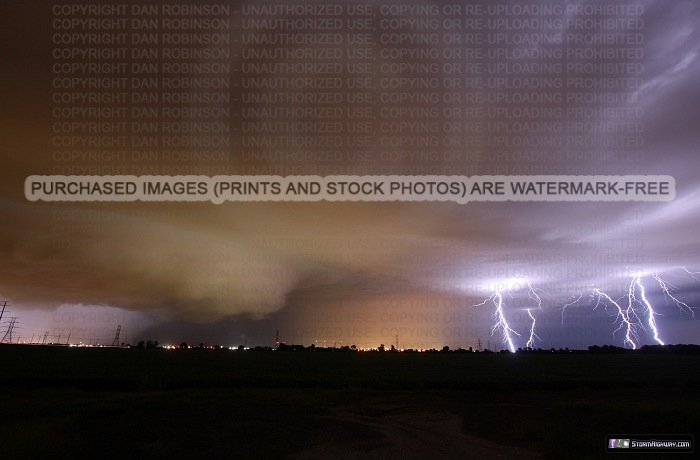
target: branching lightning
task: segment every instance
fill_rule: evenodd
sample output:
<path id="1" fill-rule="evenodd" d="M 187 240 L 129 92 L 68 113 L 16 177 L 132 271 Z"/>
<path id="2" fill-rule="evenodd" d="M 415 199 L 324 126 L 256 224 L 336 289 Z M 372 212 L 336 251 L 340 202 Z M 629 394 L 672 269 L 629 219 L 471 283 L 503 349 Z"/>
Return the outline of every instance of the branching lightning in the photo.
<path id="1" fill-rule="evenodd" d="M 511 333 L 520 336 L 517 332 L 512 329 L 508 323 L 503 311 L 504 303 L 502 296 L 500 292 L 496 292 L 483 302 L 473 306 L 475 307 L 482 306 L 490 302 L 493 303 L 496 308 L 494 315 L 496 322 L 491 329 L 492 336 L 497 330 L 501 330 L 503 334 L 503 343 L 507 345 L 511 352 L 515 352 L 515 347 L 511 337 Z"/>
<path id="2" fill-rule="evenodd" d="M 531 311 L 531 309 L 527 309 L 527 312 L 532 321 L 530 329 L 530 333 L 529 338 L 526 344 L 526 347 L 531 349 L 535 348 L 535 339 L 541 341 L 541 338 L 537 335 L 535 331 L 536 327 L 536 320 Z M 528 282 L 528 296 L 536 302 L 538 308 L 542 311 L 542 300 L 539 294 L 539 292 L 545 293 L 541 289 L 535 288 Z"/>
<path id="3" fill-rule="evenodd" d="M 572 296 L 566 304 L 561 308 L 562 316 L 562 327 L 564 324 L 564 320 L 565 312 L 568 306 L 569 307 L 574 305 L 577 303 L 582 299 L 583 295 L 580 291 L 578 295 L 579 296 Z"/>
<path id="4" fill-rule="evenodd" d="M 654 340 L 660 345 L 664 345 L 664 342 L 659 338 L 659 334 L 655 319 L 656 313 L 653 307 L 646 297 L 645 290 L 640 277 L 635 278 L 635 282 L 638 287 L 640 292 L 641 302 L 646 308 L 648 320 L 648 325 L 652 332 Z"/>
<path id="5" fill-rule="evenodd" d="M 529 282 L 527 283 L 528 289 L 528 296 L 535 301 L 537 305 L 540 310 L 542 309 L 542 300 L 540 296 L 539 297 L 539 293 L 544 293 L 544 291 L 538 288 L 534 288 Z"/>
<path id="6" fill-rule="evenodd" d="M 623 328 L 625 331 L 625 337 L 624 342 L 625 346 L 630 346 L 635 350 L 637 347 L 633 339 L 638 339 L 636 332 L 637 327 L 636 323 L 631 323 L 629 316 L 629 310 L 631 306 L 624 310 L 621 305 L 605 293 L 595 288 L 592 294 L 598 298 L 594 309 L 606 301 L 610 304 L 615 307 L 617 311 L 616 318 L 620 320 L 620 324 L 617 329 L 613 332 L 613 336 Z"/>
<path id="7" fill-rule="evenodd" d="M 671 293 L 678 290 L 678 288 L 672 284 L 668 282 L 661 279 L 658 274 L 651 275 L 656 279 L 660 286 L 665 297 L 673 302 L 679 309 L 681 313 L 685 313 L 695 319 L 695 313 L 696 307 L 692 307 L 681 301 Z M 698 279 L 694 275 L 694 273 L 690 272 L 684 268 L 694 279 Z"/>
<path id="8" fill-rule="evenodd" d="M 656 344 L 664 345 L 663 335 L 657 323 L 657 317 L 663 316 L 657 309 L 648 296 L 651 277 L 655 281 L 654 286 L 658 285 L 667 303 L 676 306 L 680 313 L 694 319 L 696 310 L 700 310 L 679 299 L 676 293 L 681 290 L 657 273 L 644 274 L 640 272 L 631 278 L 625 293 L 617 299 L 597 287 L 592 289 L 590 296 L 594 311 L 600 307 L 613 318 L 613 338 L 621 334 L 624 347 L 636 349 L 642 344 L 642 337 L 650 337 Z M 505 312 L 507 308 L 502 292 L 512 295 L 508 287 L 495 291 L 484 301 L 474 307 L 490 304 L 494 306 L 494 323 L 491 328 L 491 335 L 500 330 L 503 337 L 503 342 L 513 353 L 516 349 L 513 336 L 521 336 L 507 321 Z M 525 309 L 529 318 L 529 333 L 525 346 L 529 349 L 535 348 L 537 342 L 543 341 L 536 331 L 537 321 L 535 307 Z M 528 297 L 539 310 L 543 310 L 542 290 L 523 280 L 518 280 L 521 286 L 527 286 Z M 580 303 L 584 293 L 580 291 L 577 295 L 571 296 L 561 308 L 561 322 L 563 328 L 567 308 Z M 670 273 L 665 277 L 672 276 L 700 281 L 700 272 L 693 272 L 682 266 L 687 275 Z M 508 286 L 508 282 L 498 284 Z"/>
<path id="9" fill-rule="evenodd" d="M 506 306 L 500 291 L 497 291 L 481 303 L 473 306 L 476 307 L 483 306 L 490 303 L 495 306 L 494 316 L 495 322 L 491 328 L 492 336 L 496 331 L 500 330 L 503 336 L 503 342 L 511 352 L 516 352 L 516 347 L 513 341 L 512 333 L 520 338 L 521 335 L 510 326 L 505 315 L 504 310 Z M 534 348 L 536 340 L 543 341 L 536 333 L 536 321 L 531 308 L 526 310 L 531 321 L 529 336 L 525 346 L 528 348 Z M 538 309 L 542 310 L 542 301 L 540 294 L 544 294 L 543 290 L 534 287 L 527 281 L 528 295 L 535 303 Z"/>
<path id="10" fill-rule="evenodd" d="M 601 303 L 606 305 L 615 307 L 616 311 L 615 316 L 620 323 L 613 333 L 614 334 L 621 330 L 625 331 L 624 345 L 636 349 L 640 340 L 639 331 L 649 332 L 657 344 L 664 345 L 664 341 L 660 338 L 660 334 L 656 319 L 660 314 L 656 312 L 654 307 L 647 297 L 645 286 L 642 281 L 643 276 L 635 276 L 630 283 L 627 294 L 627 307 L 623 309 L 619 302 L 614 300 L 608 295 L 598 289 L 594 289 L 593 294 L 597 299 L 594 309 L 598 307 Z M 695 319 L 695 311 L 698 307 L 693 307 L 682 301 L 672 294 L 680 289 L 664 279 L 656 272 L 650 275 L 657 282 L 666 299 L 678 307 L 680 312 L 686 314 Z M 682 266 L 684 271 L 694 279 L 700 281 L 697 272 L 692 272 Z"/>
<path id="11" fill-rule="evenodd" d="M 692 272 L 687 269 L 688 268 L 682 267 L 684 271 L 685 271 L 693 278 L 698 281 L 700 281 L 700 272 Z"/>
<path id="12" fill-rule="evenodd" d="M 535 332 L 536 321 L 529 308 L 527 311 L 532 321 L 531 326 L 529 339 L 526 345 L 528 349 L 529 348 L 532 349 L 535 347 L 535 343 L 534 339 L 537 338 L 536 339 L 541 341 L 541 339 Z"/>

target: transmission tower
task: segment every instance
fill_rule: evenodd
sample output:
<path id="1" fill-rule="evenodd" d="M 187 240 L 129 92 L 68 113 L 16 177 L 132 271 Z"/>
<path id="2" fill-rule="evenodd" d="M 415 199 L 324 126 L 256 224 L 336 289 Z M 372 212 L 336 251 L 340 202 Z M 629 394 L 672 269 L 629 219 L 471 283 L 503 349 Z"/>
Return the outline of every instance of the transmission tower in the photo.
<path id="1" fill-rule="evenodd" d="M 12 343 L 12 332 L 16 322 L 17 318 L 18 317 L 12 317 L 11 316 L 9 325 L 7 330 L 1 341 L 0 339 L 0 343 Z"/>
<path id="2" fill-rule="evenodd" d="M 478 350 L 481 351 L 482 351 L 482 343 L 480 338 L 478 338 Z"/>
<path id="3" fill-rule="evenodd" d="M 8 304 L 8 302 L 6 301 L 2 301 L 2 311 L 0 311 L 0 321 L 1 321 L 6 308 Z"/>
<path id="4" fill-rule="evenodd" d="M 116 332 L 115 337 L 112 343 L 112 346 L 116 346 L 119 347 L 120 345 L 120 340 L 119 342 L 121 327 L 121 325 L 118 325 Z"/>

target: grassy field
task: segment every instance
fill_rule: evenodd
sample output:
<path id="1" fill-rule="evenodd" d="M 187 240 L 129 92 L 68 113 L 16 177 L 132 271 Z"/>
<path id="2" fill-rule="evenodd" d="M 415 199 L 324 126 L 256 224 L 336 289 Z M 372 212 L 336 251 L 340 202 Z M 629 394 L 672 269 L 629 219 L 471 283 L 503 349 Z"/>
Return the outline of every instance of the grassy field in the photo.
<path id="1" fill-rule="evenodd" d="M 700 425 L 700 355 L 615 355 L 559 354 L 547 355 L 233 352 L 235 351 L 99 349 L 29 346 L 0 346 L 0 381 L 2 412 L 0 435 L 3 458 L 236 458 L 247 459 L 304 457 L 304 453 L 323 443 L 342 446 L 347 458 L 362 458 L 388 448 L 390 424 L 435 413 L 460 420 L 459 429 L 465 437 L 487 441 L 499 446 L 523 448 L 535 458 L 605 458 L 604 439 L 608 433 L 694 433 Z"/>

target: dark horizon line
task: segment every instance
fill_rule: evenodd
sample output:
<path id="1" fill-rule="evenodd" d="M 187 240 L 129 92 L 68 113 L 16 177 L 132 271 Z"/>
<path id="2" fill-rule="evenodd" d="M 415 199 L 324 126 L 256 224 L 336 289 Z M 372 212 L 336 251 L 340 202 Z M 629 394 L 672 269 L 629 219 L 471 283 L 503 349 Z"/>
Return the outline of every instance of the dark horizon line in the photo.
<path id="1" fill-rule="evenodd" d="M 276 351 L 286 353 L 354 353 L 397 354 L 401 353 L 416 354 L 492 354 L 496 355 L 547 354 L 689 354 L 700 354 L 700 344 L 664 344 L 644 345 L 636 349 L 626 348 L 614 345 L 590 345 L 586 349 L 554 348 L 545 349 L 541 348 L 519 348 L 513 353 L 508 348 L 494 351 L 488 349 L 476 350 L 472 347 L 451 349 L 446 345 L 441 349 L 401 349 L 381 347 L 365 349 L 347 345 L 339 347 L 318 347 L 313 344 L 308 346 L 280 343 L 277 347 L 265 346 L 246 347 L 242 345 L 235 347 L 202 344 L 193 346 L 183 342 L 178 346 L 162 346 L 157 341 L 140 342 L 136 345 L 127 344 L 115 345 L 70 344 L 56 343 L 0 343 L 6 346 L 79 348 L 116 349 L 196 350 L 221 351 L 219 350 L 250 352 L 272 352 Z"/>

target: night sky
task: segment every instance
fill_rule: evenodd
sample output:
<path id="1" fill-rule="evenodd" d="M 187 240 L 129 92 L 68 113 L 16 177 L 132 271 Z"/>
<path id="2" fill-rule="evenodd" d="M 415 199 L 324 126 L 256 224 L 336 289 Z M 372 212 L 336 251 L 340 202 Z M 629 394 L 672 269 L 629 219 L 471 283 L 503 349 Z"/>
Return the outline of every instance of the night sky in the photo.
<path id="1" fill-rule="evenodd" d="M 0 298 L 11 304 L 0 326 L 3 335 L 10 316 L 18 317 L 13 336 L 27 341 L 48 331 L 50 340 L 111 343 L 118 324 L 129 342 L 144 340 L 253 346 L 274 344 L 276 330 L 286 343 L 373 347 L 398 343 L 401 348 L 478 347 L 505 348 L 503 330 L 491 330 L 499 294 L 504 315 L 513 330 L 513 347 L 526 347 L 533 315 L 537 322 L 535 348 L 582 348 L 597 344 L 626 345 L 624 323 L 604 293 L 626 310 L 631 303 L 640 316 L 635 346 L 655 343 L 644 301 L 629 302 L 630 285 L 638 299 L 643 294 L 654 309 L 659 339 L 665 343 L 700 343 L 700 324 L 692 318 L 693 305 L 700 307 L 700 186 L 698 178 L 700 135 L 700 5 L 695 1 L 614 3 L 643 6 L 643 55 L 632 62 L 642 65 L 641 82 L 626 101 L 601 106 L 638 109 L 643 145 L 630 154 L 604 154 L 594 146 L 576 149 L 580 157 L 567 156 L 566 141 L 576 134 L 566 130 L 556 133 L 564 145 L 538 148 L 538 159 L 524 159 L 519 146 L 484 147 L 459 161 L 442 164 L 440 174 L 471 175 L 475 174 L 670 175 L 676 179 L 676 199 L 670 202 L 492 203 L 262 203 L 63 203 L 29 202 L 24 195 L 24 179 L 31 175 L 50 175 L 69 162 L 56 161 L 52 144 L 52 62 L 52 3 L 9 1 L 2 4 L 2 84 L 0 198 Z M 378 159 L 385 146 L 368 145 L 369 155 L 352 160 L 350 147 L 338 147 L 341 159 L 331 163 L 246 159 L 234 152 L 224 161 L 184 162 L 190 171 L 213 169 L 222 174 L 253 174 L 257 166 L 275 167 L 275 173 L 304 174 L 382 175 L 401 166 L 407 174 L 429 174 L 440 160 Z M 71 164 L 144 168 L 145 174 L 172 166 L 164 160 L 149 161 L 128 158 L 98 162 L 76 160 Z M 375 52 L 395 46 L 379 43 L 382 31 L 375 31 Z M 551 3 L 565 6 L 609 3 L 571 1 Z M 245 91 L 237 86 L 230 90 L 234 101 Z M 564 101 L 552 105 L 565 109 L 577 103 Z M 439 122 L 461 120 L 441 113 Z M 614 48 L 619 45 L 597 44 L 592 49 Z M 664 285 L 681 305 L 663 293 Z M 565 51 L 576 45 L 551 45 Z M 377 8 L 392 3 L 366 2 Z M 235 44 L 236 53 L 250 45 Z M 528 107 L 525 103 L 495 107 Z M 447 148 L 436 147 L 440 159 Z M 243 122 L 231 116 L 232 127 Z M 586 88 L 585 93 L 610 91 Z M 509 49 L 531 46 L 510 44 Z M 515 135 L 506 128 L 504 138 Z M 394 61 L 412 62 L 407 56 Z"/>

